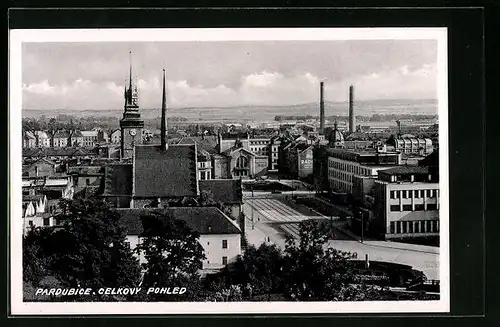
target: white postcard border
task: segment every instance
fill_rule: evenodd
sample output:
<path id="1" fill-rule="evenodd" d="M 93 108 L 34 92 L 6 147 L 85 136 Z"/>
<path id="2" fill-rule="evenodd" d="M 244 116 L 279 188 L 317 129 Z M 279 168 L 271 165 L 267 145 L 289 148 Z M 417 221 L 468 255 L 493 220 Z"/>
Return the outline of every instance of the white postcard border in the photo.
<path id="1" fill-rule="evenodd" d="M 10 215 L 16 219 L 9 219 L 10 243 L 10 259 L 11 315 L 45 315 L 122 314 L 132 315 L 143 314 L 213 314 L 336 313 L 431 313 L 450 312 L 449 229 L 449 194 L 448 149 L 447 28 L 277 28 L 273 29 L 261 28 L 227 29 L 130 29 L 10 30 L 9 37 L 9 127 L 10 172 L 9 176 L 10 196 Z M 22 135 L 21 130 L 22 110 L 22 42 L 118 42 L 177 41 L 181 42 L 198 41 L 262 41 L 269 40 L 278 41 L 295 40 L 386 40 L 388 39 L 404 40 L 417 39 L 434 39 L 438 41 L 438 97 L 440 182 L 440 250 L 439 267 L 441 287 L 440 301 L 381 301 L 359 302 L 226 302 L 222 303 L 206 302 L 139 303 L 133 302 L 107 303 L 92 302 L 74 303 L 23 302 L 22 259 L 22 220 L 14 217 L 21 217 L 22 187 Z"/>

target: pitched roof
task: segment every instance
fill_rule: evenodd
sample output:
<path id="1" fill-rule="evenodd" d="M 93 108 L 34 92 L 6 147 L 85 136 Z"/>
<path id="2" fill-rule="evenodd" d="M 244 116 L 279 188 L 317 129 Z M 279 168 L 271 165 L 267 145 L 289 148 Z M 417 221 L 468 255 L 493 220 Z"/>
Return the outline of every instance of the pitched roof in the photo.
<path id="1" fill-rule="evenodd" d="M 68 169 L 68 174 L 91 175 L 103 175 L 103 167 L 101 166 L 69 166 Z"/>
<path id="2" fill-rule="evenodd" d="M 81 134 L 85 137 L 97 137 L 98 133 L 97 131 L 81 131 Z"/>
<path id="3" fill-rule="evenodd" d="M 32 149 L 28 148 L 23 150 L 23 157 L 42 156 L 84 156 L 89 155 L 89 151 L 81 148 L 59 148 L 40 148 Z"/>
<path id="4" fill-rule="evenodd" d="M 211 180 L 200 180 L 199 183 L 200 191 L 208 191 L 212 194 L 215 201 L 219 201 L 225 203 L 242 203 L 242 189 L 241 180 L 237 179 L 213 179 Z"/>
<path id="5" fill-rule="evenodd" d="M 143 231 L 141 217 L 150 213 L 165 213 L 166 216 L 185 221 L 190 228 L 202 234 L 240 234 L 241 232 L 237 226 L 230 218 L 217 208 L 213 207 L 171 207 L 173 208 L 159 209 L 115 209 L 120 215 L 120 224 L 125 228 L 127 235 L 140 235 Z"/>
<path id="6" fill-rule="evenodd" d="M 439 167 L 439 150 L 434 150 L 434 151 L 419 162 L 419 165 L 422 166 L 435 167 Z"/>
<path id="7" fill-rule="evenodd" d="M 24 138 L 31 139 L 35 140 L 37 138 L 32 134 L 33 133 L 29 131 L 25 131 L 23 134 Z"/>
<path id="8" fill-rule="evenodd" d="M 204 138 L 200 137 L 183 137 L 178 141 L 174 144 L 184 145 L 189 144 L 194 144 L 196 143 L 198 150 L 203 150 L 211 154 L 215 153 L 216 151 L 217 141 L 214 137 L 208 136 Z"/>
<path id="9" fill-rule="evenodd" d="M 77 130 L 75 131 L 73 131 L 71 135 L 71 137 L 77 138 L 75 137 L 83 137 L 83 135 L 81 131 Z"/>
<path id="10" fill-rule="evenodd" d="M 428 174 L 429 172 L 427 167 L 417 166 L 400 166 L 396 167 L 380 171 L 378 172 L 382 174 L 395 175 L 418 174 Z"/>
<path id="11" fill-rule="evenodd" d="M 56 163 L 44 157 L 40 158 L 39 158 L 34 161 L 29 163 L 30 164 L 23 165 L 23 170 L 26 169 L 28 169 L 36 165 L 43 163 L 45 163 L 51 166 L 55 166 L 56 164 Z"/>
<path id="12" fill-rule="evenodd" d="M 103 196 L 132 196 L 132 164 L 112 164 L 105 166 L 104 172 L 104 189 Z"/>
<path id="13" fill-rule="evenodd" d="M 22 200 L 23 202 L 30 201 L 38 201 L 44 198 L 46 196 L 41 194 L 40 194 L 37 194 L 33 195 L 23 195 Z"/>
<path id="14" fill-rule="evenodd" d="M 54 135 L 54 138 L 68 138 L 70 136 L 68 132 L 66 131 L 61 130 L 57 131 Z"/>
<path id="15" fill-rule="evenodd" d="M 141 197 L 171 197 L 194 196 L 198 195 L 198 187 L 196 169 L 196 145 L 170 145 L 166 151 L 162 151 L 160 146 L 135 146 L 134 169 L 134 196 Z"/>

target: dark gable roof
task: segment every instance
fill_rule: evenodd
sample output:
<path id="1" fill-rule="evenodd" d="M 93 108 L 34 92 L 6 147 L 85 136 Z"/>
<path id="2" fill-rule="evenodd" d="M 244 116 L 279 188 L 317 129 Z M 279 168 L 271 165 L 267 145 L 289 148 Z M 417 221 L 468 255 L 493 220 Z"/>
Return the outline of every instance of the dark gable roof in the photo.
<path id="1" fill-rule="evenodd" d="M 135 146 L 134 173 L 134 196 L 139 197 L 172 197 L 195 196 L 198 194 L 196 169 L 196 145 L 170 145 L 166 151 L 162 151 L 159 146 Z"/>
<path id="2" fill-rule="evenodd" d="M 210 180 L 200 180 L 199 183 L 200 191 L 207 191 L 213 194 L 214 201 L 219 201 L 227 204 L 238 203 L 242 203 L 242 191 L 241 180 L 237 179 L 236 180 L 230 179 L 214 179 Z"/>
<path id="3" fill-rule="evenodd" d="M 105 166 L 104 172 L 104 189 L 103 196 L 132 196 L 132 164 L 112 164 Z"/>
<path id="4" fill-rule="evenodd" d="M 439 167 L 439 150 L 434 150 L 434 151 L 419 162 L 419 166 L 435 167 Z"/>
<path id="5" fill-rule="evenodd" d="M 396 167 L 384 170 L 379 171 L 379 174 L 398 175 L 419 174 L 428 174 L 429 172 L 428 168 L 427 167 L 417 166 L 398 166 L 400 167 Z"/>
<path id="6" fill-rule="evenodd" d="M 169 217 L 185 221 L 190 228 L 202 234 L 241 234 L 240 229 L 222 212 L 218 208 L 212 207 L 172 207 L 174 208 L 158 209 L 115 209 L 120 215 L 120 224 L 125 228 L 127 235 L 140 235 L 143 231 L 141 217 L 150 213 L 164 213 Z"/>

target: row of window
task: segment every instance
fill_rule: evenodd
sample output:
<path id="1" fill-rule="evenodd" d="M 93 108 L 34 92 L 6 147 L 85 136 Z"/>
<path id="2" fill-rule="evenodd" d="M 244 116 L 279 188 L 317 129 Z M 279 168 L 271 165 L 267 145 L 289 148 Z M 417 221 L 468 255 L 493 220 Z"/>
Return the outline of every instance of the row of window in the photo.
<path id="1" fill-rule="evenodd" d="M 335 190 L 339 190 L 345 192 L 351 192 L 351 184 L 346 182 L 343 182 L 338 180 L 332 179 L 334 180 L 330 180 L 330 188 Z"/>
<path id="2" fill-rule="evenodd" d="M 228 260 L 227 256 L 222 256 L 222 263 L 223 265 L 227 265 L 228 264 Z M 207 260 L 207 264 L 210 264 L 210 262 L 211 261 Z"/>
<path id="3" fill-rule="evenodd" d="M 351 173 L 359 175 L 371 175 L 371 169 L 358 166 L 358 165 L 348 163 L 344 163 L 331 160 L 329 160 L 328 163 L 328 167 L 333 168 Z"/>
<path id="4" fill-rule="evenodd" d="M 427 204 L 426 206 L 423 204 L 415 204 L 413 208 L 411 204 L 406 204 L 401 206 L 399 205 L 392 205 L 390 206 L 390 210 L 391 212 L 412 211 L 418 211 L 433 210 L 437 210 L 437 204 L 433 203 L 435 204 Z"/>
<path id="5" fill-rule="evenodd" d="M 253 145 L 267 145 L 271 142 L 267 141 L 250 141 L 250 144 Z"/>
<path id="6" fill-rule="evenodd" d="M 390 197 L 391 199 L 402 198 L 411 198 L 413 194 L 414 199 L 415 198 L 422 198 L 426 197 L 430 198 L 434 198 L 438 197 L 438 190 L 399 190 L 397 191 L 390 191 Z"/>
<path id="7" fill-rule="evenodd" d="M 333 170 L 329 170 L 329 177 L 332 178 L 338 179 L 350 182 L 351 184 L 353 177 L 353 175 L 346 173 L 341 172 Z"/>
<path id="8" fill-rule="evenodd" d="M 199 167 L 202 168 L 209 168 L 211 167 L 211 163 L 210 162 L 206 162 L 200 161 L 197 163 L 199 163 Z"/>
<path id="9" fill-rule="evenodd" d="M 203 180 L 210 180 L 211 178 L 211 172 L 209 171 L 200 171 L 199 174 L 200 174 L 200 178 L 198 179 Z"/>
<path id="10" fill-rule="evenodd" d="M 439 221 L 435 220 L 428 220 L 424 221 L 398 221 L 390 223 L 390 233 L 393 234 L 422 233 L 428 233 L 439 232 Z"/>

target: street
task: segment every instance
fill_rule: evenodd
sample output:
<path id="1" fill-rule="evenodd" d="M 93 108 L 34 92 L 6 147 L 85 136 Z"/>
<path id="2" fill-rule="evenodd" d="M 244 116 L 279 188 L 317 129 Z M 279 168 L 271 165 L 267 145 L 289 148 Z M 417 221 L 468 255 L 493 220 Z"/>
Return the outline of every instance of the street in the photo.
<path id="1" fill-rule="evenodd" d="M 329 219 L 315 211 L 304 206 L 286 200 L 281 196 L 275 197 L 268 195 L 253 198 L 249 197 L 244 198 L 243 210 L 246 216 L 246 235 L 248 243 L 258 246 L 263 243 L 273 243 L 283 249 L 285 246 L 286 234 L 295 238 L 299 238 L 299 223 L 304 220 L 311 219 Z M 344 223 L 335 219 L 332 223 L 340 230 L 336 235 L 336 239 L 329 241 L 328 245 L 336 249 L 357 254 L 357 258 L 364 258 L 367 253 L 370 260 L 391 262 L 409 265 L 424 272 L 429 279 L 439 279 L 439 248 L 435 247 L 383 241 L 367 240 L 362 243 L 348 233 L 342 232 L 340 226 Z"/>

